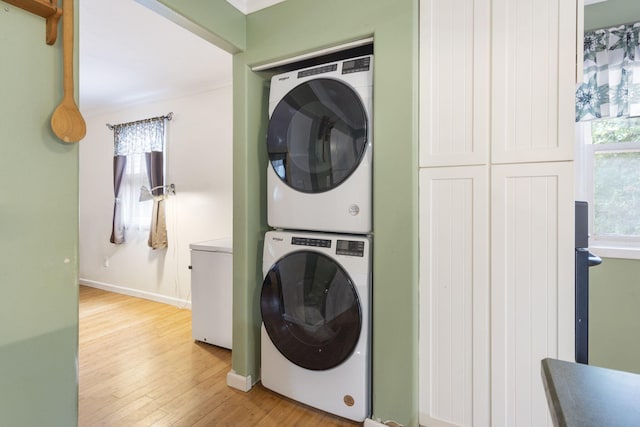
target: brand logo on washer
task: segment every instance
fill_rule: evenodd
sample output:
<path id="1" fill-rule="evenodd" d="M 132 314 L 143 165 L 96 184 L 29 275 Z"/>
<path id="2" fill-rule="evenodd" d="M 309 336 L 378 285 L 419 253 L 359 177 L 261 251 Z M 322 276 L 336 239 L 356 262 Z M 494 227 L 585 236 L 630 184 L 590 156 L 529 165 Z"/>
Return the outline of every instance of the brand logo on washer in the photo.
<path id="1" fill-rule="evenodd" d="M 282 81 L 289 79 L 291 77 L 287 76 L 285 77 L 281 77 L 277 80 Z"/>
<path id="2" fill-rule="evenodd" d="M 348 210 L 349 214 L 353 216 L 357 216 L 359 214 L 360 210 L 358 205 L 354 204 L 350 205 Z"/>
<path id="3" fill-rule="evenodd" d="M 272 240 L 275 241 L 281 242 L 285 239 L 277 237 L 272 237 Z"/>
<path id="4" fill-rule="evenodd" d="M 350 395 L 345 395 L 343 398 L 343 403 L 344 401 L 345 405 L 350 407 L 354 405 L 355 403 L 355 402 L 354 398 Z"/>

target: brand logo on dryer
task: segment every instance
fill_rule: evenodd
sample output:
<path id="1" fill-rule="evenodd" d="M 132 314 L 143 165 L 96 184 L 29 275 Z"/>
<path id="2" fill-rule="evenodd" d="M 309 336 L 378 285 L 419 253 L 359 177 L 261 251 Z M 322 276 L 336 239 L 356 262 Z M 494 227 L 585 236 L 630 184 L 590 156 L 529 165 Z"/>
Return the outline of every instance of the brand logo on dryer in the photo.
<path id="1" fill-rule="evenodd" d="M 272 237 L 272 240 L 275 241 L 280 242 L 284 241 L 284 239 L 279 237 Z"/>

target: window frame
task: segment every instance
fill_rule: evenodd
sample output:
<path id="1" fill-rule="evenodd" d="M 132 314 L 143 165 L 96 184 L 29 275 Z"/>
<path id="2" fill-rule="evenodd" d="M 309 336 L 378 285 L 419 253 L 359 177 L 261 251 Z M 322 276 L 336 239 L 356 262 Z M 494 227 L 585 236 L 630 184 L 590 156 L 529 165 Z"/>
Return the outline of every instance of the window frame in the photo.
<path id="1" fill-rule="evenodd" d="M 584 200 L 588 202 L 588 210 L 589 220 L 588 224 L 589 240 L 589 248 L 599 256 L 609 258 L 634 259 L 640 259 L 640 237 L 600 235 L 595 234 L 594 230 L 595 218 L 594 191 L 595 187 L 594 178 L 595 156 L 599 153 L 627 151 L 640 151 L 640 141 L 634 142 L 624 142 L 608 144 L 593 144 L 591 132 L 592 121 L 586 121 L 576 123 L 576 153 L 575 157 L 576 169 L 576 194 L 577 200 Z"/>

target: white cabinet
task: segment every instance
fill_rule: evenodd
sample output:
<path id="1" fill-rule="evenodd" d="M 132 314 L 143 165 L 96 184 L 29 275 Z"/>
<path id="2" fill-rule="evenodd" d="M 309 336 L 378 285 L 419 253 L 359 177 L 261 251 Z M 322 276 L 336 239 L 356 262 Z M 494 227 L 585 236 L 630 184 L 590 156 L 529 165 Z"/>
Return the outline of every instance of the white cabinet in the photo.
<path id="1" fill-rule="evenodd" d="M 542 2 L 534 0 L 492 0 L 491 137 L 492 163 L 504 163 L 572 160 L 574 147 L 576 44 L 576 0 L 551 0 Z"/>
<path id="2" fill-rule="evenodd" d="M 488 160 L 489 142 L 491 41 L 490 36 L 490 0 L 421 0 L 420 5 L 420 86 L 421 93 L 420 118 L 420 167 L 485 164 Z"/>
<path id="3" fill-rule="evenodd" d="M 540 371 L 540 362 L 545 356 L 570 360 L 573 356 L 573 189 L 572 162 L 548 162 L 509 165 L 427 168 L 420 170 L 420 421 L 425 426 L 551 426 Z"/>
<path id="4" fill-rule="evenodd" d="M 420 381 L 420 424 L 428 426 L 490 426 L 490 319 L 488 209 L 488 170 L 483 165 L 451 168 L 425 168 L 420 171 L 420 264 L 421 278 L 420 301 L 421 326 L 420 331 L 420 356 L 421 360 Z"/>
<path id="5" fill-rule="evenodd" d="M 192 336 L 196 340 L 230 349 L 232 348 L 232 254 L 231 239 L 218 239 L 205 242 L 191 244 L 191 289 L 192 311 Z"/>
<path id="6" fill-rule="evenodd" d="M 420 385 L 419 396 L 420 424 L 427 426 L 550 426 L 550 419 L 540 375 L 540 361 L 545 357 L 573 359 L 573 152 L 576 39 L 576 15 L 581 0 L 421 0 L 420 5 L 420 231 Z"/>
<path id="7" fill-rule="evenodd" d="M 548 357 L 572 360 L 574 344 L 574 282 L 573 171 L 571 161 L 506 165 L 492 167 L 491 188 L 491 355 L 491 401 L 492 427 L 552 426 L 540 372 L 542 359 Z"/>

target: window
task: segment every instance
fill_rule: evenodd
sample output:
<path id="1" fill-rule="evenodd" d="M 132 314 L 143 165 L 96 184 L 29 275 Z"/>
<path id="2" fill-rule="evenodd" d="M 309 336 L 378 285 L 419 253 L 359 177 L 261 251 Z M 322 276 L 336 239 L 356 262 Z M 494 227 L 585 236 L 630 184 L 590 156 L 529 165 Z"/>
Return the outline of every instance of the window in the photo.
<path id="1" fill-rule="evenodd" d="M 121 200 L 123 222 L 125 230 L 144 230 L 148 231 L 150 229 L 153 204 L 153 199 L 147 200 L 140 200 L 141 186 L 149 187 L 149 180 L 147 174 L 147 170 L 144 153 L 135 153 L 127 156 L 127 161 L 119 195 Z"/>
<path id="2" fill-rule="evenodd" d="M 640 117 L 627 117 L 608 119 L 594 120 L 578 124 L 579 146 L 577 159 L 578 181 L 578 198 L 589 201 L 590 225 L 590 246 L 598 250 L 598 255 L 603 256 L 625 258 L 640 258 Z"/>
<path id="3" fill-rule="evenodd" d="M 125 231 L 145 229 L 149 230 L 148 245 L 154 249 L 166 248 L 168 244 L 167 239 L 164 198 L 165 194 L 164 174 L 165 164 L 164 156 L 165 136 L 165 121 L 171 120 L 172 112 L 169 115 L 115 125 L 107 125 L 114 131 L 114 192 L 115 198 L 110 243 L 123 244 L 125 240 Z M 148 203 L 140 197 L 143 185 L 154 195 L 152 203 Z"/>

